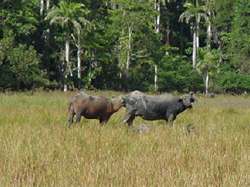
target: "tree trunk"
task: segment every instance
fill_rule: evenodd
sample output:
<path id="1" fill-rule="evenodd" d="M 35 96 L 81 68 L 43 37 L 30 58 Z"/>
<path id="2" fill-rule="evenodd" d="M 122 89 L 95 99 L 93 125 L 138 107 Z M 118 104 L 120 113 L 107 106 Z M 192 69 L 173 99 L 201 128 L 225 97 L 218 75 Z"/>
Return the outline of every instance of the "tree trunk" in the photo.
<path id="1" fill-rule="evenodd" d="M 155 27 L 155 32 L 158 33 L 160 32 L 160 2 L 159 0 L 155 0 L 155 9 L 157 12 L 158 13 L 156 18 Z M 158 67 L 155 63 L 154 68 L 154 90 L 157 91 L 158 91 Z"/>
<path id="2" fill-rule="evenodd" d="M 78 39 L 77 43 L 78 41 L 77 48 L 77 63 L 78 77 L 79 81 L 81 78 L 81 50 L 80 37 L 78 33 Z"/>
<path id="3" fill-rule="evenodd" d="M 130 77 L 129 76 L 130 61 L 131 53 L 131 43 L 132 31 L 130 26 L 129 25 L 128 32 L 128 49 L 127 54 L 126 69 L 126 78 Z"/>
<path id="4" fill-rule="evenodd" d="M 77 76 L 78 74 L 78 79 L 81 79 L 81 49 L 79 46 L 77 49 L 77 67 L 78 73 Z"/>
<path id="5" fill-rule="evenodd" d="M 200 44 L 199 40 L 199 36 L 200 24 L 200 15 L 197 15 L 196 20 L 196 46 L 198 51 L 199 47 L 199 42 Z"/>
<path id="6" fill-rule="evenodd" d="M 209 74 L 207 70 L 205 80 L 205 94 L 208 95 L 209 91 Z"/>
<path id="7" fill-rule="evenodd" d="M 155 71 L 154 82 L 154 87 L 155 91 L 158 91 L 158 83 L 157 85 L 158 81 L 158 67 L 156 64 L 154 67 Z"/>
<path id="8" fill-rule="evenodd" d="M 195 69 L 196 65 L 196 59 L 197 53 L 196 55 L 197 50 L 196 46 L 197 47 L 196 32 L 196 30 L 194 30 L 193 33 L 193 48 L 192 57 L 192 61 L 193 69 Z"/>
<path id="9" fill-rule="evenodd" d="M 63 91 L 66 92 L 67 92 L 68 88 L 67 90 L 67 85 L 66 81 L 67 83 L 67 78 L 68 76 L 66 72 L 65 71 L 64 80 L 64 86 Z"/>
<path id="10" fill-rule="evenodd" d="M 69 52 L 70 48 L 69 39 L 66 39 L 65 46 L 65 60 L 67 64 L 68 67 L 70 65 L 69 58 Z"/>
<path id="11" fill-rule="evenodd" d="M 170 43 L 170 31 L 171 33 L 170 29 L 170 25 L 169 21 L 167 21 L 167 25 L 166 36 L 166 44 L 169 45 Z"/>
<path id="12" fill-rule="evenodd" d="M 198 52 L 199 46 L 199 42 L 200 44 L 199 39 L 199 23 L 198 23 L 196 31 L 196 48 Z"/>
<path id="13" fill-rule="evenodd" d="M 48 11 L 50 7 L 50 0 L 46 0 L 46 10 Z"/>
<path id="14" fill-rule="evenodd" d="M 208 48 L 211 48 L 211 42 L 212 34 L 211 27 L 211 23 L 209 22 L 207 30 L 207 38 L 208 36 L 207 40 L 207 44 Z"/>
<path id="15" fill-rule="evenodd" d="M 158 14 L 157 15 L 156 19 L 156 23 L 155 30 L 156 28 L 156 33 L 159 33 L 160 31 L 160 2 L 161 1 L 157 0 L 155 2 L 155 8 Z"/>
<path id="16" fill-rule="evenodd" d="M 207 45 L 210 50 L 211 46 L 211 41 L 212 35 L 212 31 L 211 26 L 212 28 L 210 19 L 211 17 L 211 13 L 212 12 L 208 11 L 209 21 L 208 20 L 207 34 Z"/>
<path id="17" fill-rule="evenodd" d="M 40 0 L 40 14 L 42 17 L 44 10 L 44 0 Z"/>
<path id="18" fill-rule="evenodd" d="M 68 77 L 68 73 L 70 70 L 69 54 L 70 47 L 69 43 L 69 39 L 67 37 L 65 44 L 65 54 L 66 68 L 64 73 L 65 73 L 64 88 L 64 92 L 68 91 L 67 90 L 67 86 L 66 81 Z"/>
<path id="19" fill-rule="evenodd" d="M 193 56 L 192 54 L 193 68 L 195 69 L 196 67 L 197 57 L 199 46 L 199 30 L 200 16 L 198 15 L 196 15 L 195 18 L 194 32 L 193 35 Z M 196 7 L 198 7 L 199 6 L 198 1 L 199 0 L 196 0 Z"/>

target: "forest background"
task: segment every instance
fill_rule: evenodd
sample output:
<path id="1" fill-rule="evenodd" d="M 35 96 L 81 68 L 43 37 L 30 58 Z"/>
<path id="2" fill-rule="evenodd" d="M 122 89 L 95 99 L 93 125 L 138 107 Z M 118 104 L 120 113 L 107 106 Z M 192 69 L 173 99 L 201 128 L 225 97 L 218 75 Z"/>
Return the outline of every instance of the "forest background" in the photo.
<path id="1" fill-rule="evenodd" d="M 176 91 L 180 92 L 197 91 L 206 93 L 210 91 L 221 93 L 229 92 L 241 93 L 250 91 L 250 0 L 131 0 L 73 0 L 69 1 L 55 0 L 1 0 L 0 8 L 0 90 L 28 90 L 37 88 L 48 89 L 61 89 L 65 91 L 69 89 L 98 89 L 129 90 L 138 89 L 144 91 Z"/>

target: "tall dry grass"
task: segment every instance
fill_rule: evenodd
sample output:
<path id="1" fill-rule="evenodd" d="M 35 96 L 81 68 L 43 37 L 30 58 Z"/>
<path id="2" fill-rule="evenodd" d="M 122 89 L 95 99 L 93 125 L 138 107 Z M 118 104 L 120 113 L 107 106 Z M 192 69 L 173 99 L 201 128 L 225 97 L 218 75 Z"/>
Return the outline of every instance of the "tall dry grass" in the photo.
<path id="1" fill-rule="evenodd" d="M 165 121 L 144 121 L 137 117 L 133 125 L 137 126 L 143 123 L 151 127 L 149 133 L 139 134 L 133 130 L 128 128 L 121 123 L 125 110 L 120 111 L 114 115 L 106 126 L 100 127 L 98 121 L 82 119 L 81 124 L 70 129 L 66 128 L 67 97 L 73 93 L 66 94 L 57 92 L 49 93 L 40 92 L 33 95 L 28 93 L 0 94 L 0 186 L 107 186 L 219 186 L 231 187 L 240 186 L 250 186 L 250 97 L 219 96 L 213 99 L 199 98 L 199 102 L 195 105 L 193 109 L 185 112 L 178 117 L 173 128 L 166 127 Z M 186 124 L 192 124 L 195 128 L 189 135 L 185 131 Z M 98 92 L 99 95 L 103 94 L 108 96 L 120 94 L 109 92 Z"/>

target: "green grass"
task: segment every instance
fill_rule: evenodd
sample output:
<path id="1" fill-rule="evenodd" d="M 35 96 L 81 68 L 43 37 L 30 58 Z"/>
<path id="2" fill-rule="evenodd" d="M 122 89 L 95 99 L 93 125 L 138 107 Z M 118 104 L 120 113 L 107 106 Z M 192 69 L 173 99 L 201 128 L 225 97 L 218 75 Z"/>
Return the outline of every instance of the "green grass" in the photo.
<path id="1" fill-rule="evenodd" d="M 151 127 L 150 132 L 143 134 L 139 134 L 125 126 L 121 123 L 125 110 L 123 109 L 114 114 L 106 126 L 100 127 L 98 121 L 82 119 L 81 124 L 69 129 L 66 126 L 68 97 L 74 93 L 67 94 L 56 92 L 46 93 L 40 92 L 33 95 L 28 93 L 6 94 L 0 94 L 0 186 L 127 186 L 222 186 L 229 187 L 242 186 L 250 186 L 250 97 L 219 96 L 213 99 L 200 97 L 198 102 L 193 109 L 185 112 L 178 116 L 173 128 L 166 127 L 165 121 L 144 121 L 140 118 L 136 118 L 134 125 L 146 124 Z M 185 132 L 186 124 L 192 124 L 196 128 L 189 136 Z M 99 92 L 94 94 L 110 96 L 120 94 L 111 92 Z"/>

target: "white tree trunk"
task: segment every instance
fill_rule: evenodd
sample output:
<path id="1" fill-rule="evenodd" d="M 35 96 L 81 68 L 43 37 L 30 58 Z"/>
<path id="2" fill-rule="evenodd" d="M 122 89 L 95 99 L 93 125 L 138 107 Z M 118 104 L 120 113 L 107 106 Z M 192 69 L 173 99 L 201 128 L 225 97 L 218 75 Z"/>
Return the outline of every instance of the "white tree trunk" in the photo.
<path id="1" fill-rule="evenodd" d="M 212 12 L 208 11 L 209 21 L 208 20 L 207 34 L 207 44 L 208 48 L 211 48 L 211 44 L 212 32 L 212 28 L 210 19 L 211 17 L 211 13 Z"/>
<path id="2" fill-rule="evenodd" d="M 131 45 L 132 31 L 130 26 L 129 25 L 128 32 L 128 49 L 127 54 L 126 69 L 126 78 L 128 78 L 129 74 L 130 63 L 131 49 Z"/>
<path id="3" fill-rule="evenodd" d="M 207 34 L 208 40 L 207 38 L 208 42 L 208 46 L 210 49 L 211 45 L 212 31 L 211 30 L 211 23 L 209 22 L 207 30 Z"/>
<path id="4" fill-rule="evenodd" d="M 81 79 L 81 56 L 80 58 L 81 54 L 81 50 L 79 47 L 77 50 L 77 59 L 78 73 L 78 79 Z"/>
<path id="5" fill-rule="evenodd" d="M 64 79 L 64 87 L 63 91 L 66 92 L 67 92 L 68 88 L 67 90 L 67 86 L 66 81 L 68 76 L 66 72 L 65 74 Z"/>
<path id="6" fill-rule="evenodd" d="M 48 11 L 50 7 L 50 0 L 46 0 L 46 10 Z"/>
<path id="7" fill-rule="evenodd" d="M 65 60 L 67 64 L 68 67 L 70 65 L 69 58 L 69 52 L 70 48 L 69 39 L 66 39 L 65 46 Z"/>
<path id="8" fill-rule="evenodd" d="M 40 14 L 42 17 L 44 10 L 44 0 L 40 0 Z"/>
<path id="9" fill-rule="evenodd" d="M 159 33 L 160 31 L 160 2 L 161 1 L 157 0 L 155 2 L 155 7 L 158 14 L 157 15 L 156 19 L 156 23 L 155 30 L 156 28 L 156 33 Z"/>
<path id="10" fill-rule="evenodd" d="M 157 85 L 158 81 L 158 66 L 156 65 L 154 65 L 155 72 L 154 81 L 154 88 L 156 92 L 158 89 L 158 83 Z"/>
<path id="11" fill-rule="evenodd" d="M 155 25 L 155 32 L 158 33 L 160 32 L 160 2 L 159 0 L 155 0 L 155 9 L 157 12 L 158 13 L 156 18 Z M 154 68 L 154 88 L 156 92 L 158 89 L 158 67 L 155 63 Z"/>
<path id="12" fill-rule="evenodd" d="M 81 49 L 80 42 L 80 38 L 78 35 L 77 53 L 77 65 L 78 75 L 78 79 L 81 79 Z"/>
<path id="13" fill-rule="evenodd" d="M 198 15 L 196 19 L 196 46 L 198 51 L 200 45 L 198 44 L 200 44 L 199 39 L 199 35 L 200 25 L 199 27 L 200 23 L 200 15 Z"/>
<path id="14" fill-rule="evenodd" d="M 196 46 L 197 47 L 196 32 L 194 29 L 193 34 L 193 46 L 192 59 L 192 63 L 194 70 L 196 66 L 196 59 L 197 53 L 196 55 L 197 50 Z"/>
<path id="15" fill-rule="evenodd" d="M 205 94 L 208 95 L 209 91 L 209 74 L 207 70 L 205 80 Z"/>
<path id="16" fill-rule="evenodd" d="M 67 90 L 67 86 L 66 81 L 68 77 L 68 73 L 70 70 L 69 54 L 70 47 L 69 43 L 69 39 L 66 39 L 65 46 L 65 54 L 66 68 L 64 74 L 65 72 L 65 78 L 64 83 L 65 81 L 64 86 L 64 92 L 68 91 Z"/>
<path id="17" fill-rule="evenodd" d="M 196 15 L 195 22 L 194 30 L 193 41 L 193 68 L 196 68 L 197 57 L 199 46 L 199 27 L 200 19 L 200 15 Z M 199 6 L 198 1 L 199 0 L 196 0 L 196 7 L 198 7 Z"/>
<path id="18" fill-rule="evenodd" d="M 196 48 L 198 52 L 199 46 L 199 42 L 200 44 L 199 39 L 199 26 L 197 26 L 196 35 Z"/>

